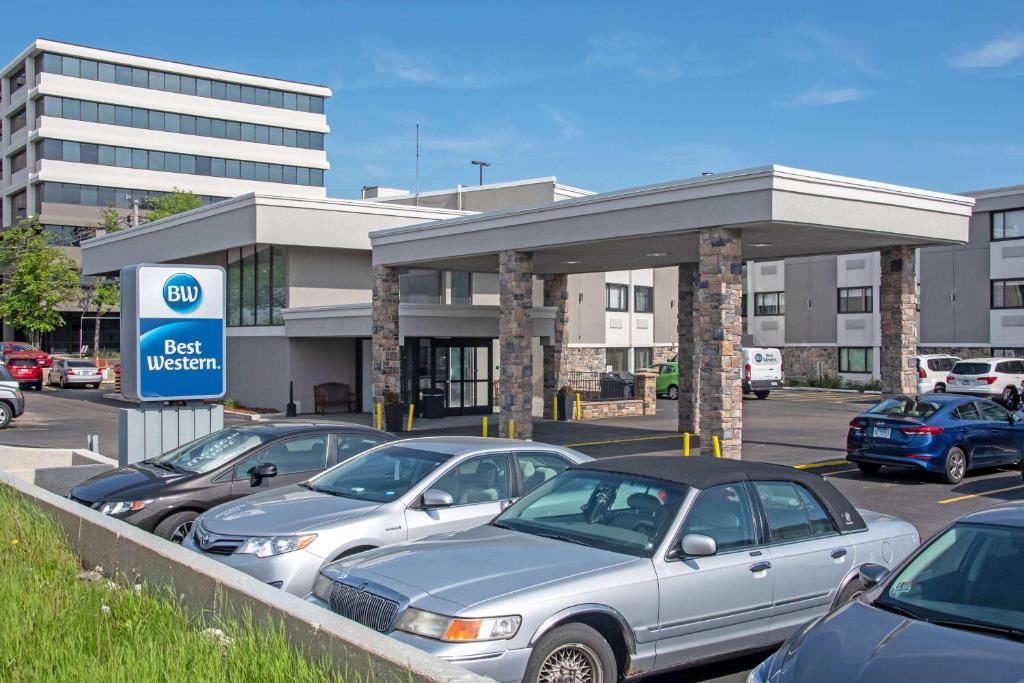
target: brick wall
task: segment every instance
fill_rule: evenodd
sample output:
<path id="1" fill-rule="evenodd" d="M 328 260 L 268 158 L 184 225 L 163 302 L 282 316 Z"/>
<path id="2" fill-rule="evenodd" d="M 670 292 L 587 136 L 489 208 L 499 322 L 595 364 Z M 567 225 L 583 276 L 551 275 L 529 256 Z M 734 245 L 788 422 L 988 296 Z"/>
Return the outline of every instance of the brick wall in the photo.
<path id="1" fill-rule="evenodd" d="M 797 379 L 818 378 L 817 364 L 821 362 L 823 376 L 834 377 L 838 375 L 838 352 L 837 347 L 831 346 L 814 347 L 806 346 L 785 346 L 782 350 L 786 379 Z"/>
<path id="2" fill-rule="evenodd" d="M 569 373 L 574 371 L 595 372 L 603 372 L 607 366 L 605 348 L 579 347 L 568 346 L 563 357 L 563 373 Z"/>

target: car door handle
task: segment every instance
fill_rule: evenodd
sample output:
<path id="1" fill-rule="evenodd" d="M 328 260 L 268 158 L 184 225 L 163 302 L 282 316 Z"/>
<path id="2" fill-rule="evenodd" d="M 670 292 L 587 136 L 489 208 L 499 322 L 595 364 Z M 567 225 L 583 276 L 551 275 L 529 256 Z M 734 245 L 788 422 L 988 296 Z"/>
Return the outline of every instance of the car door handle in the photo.
<path id="1" fill-rule="evenodd" d="M 847 550 L 843 549 L 836 549 L 831 554 L 831 559 L 838 559 L 844 558 L 847 554 Z"/>
<path id="2" fill-rule="evenodd" d="M 752 565 L 748 568 L 751 572 L 755 573 L 768 570 L 772 566 L 770 562 L 765 561 L 763 562 L 759 562 Z"/>

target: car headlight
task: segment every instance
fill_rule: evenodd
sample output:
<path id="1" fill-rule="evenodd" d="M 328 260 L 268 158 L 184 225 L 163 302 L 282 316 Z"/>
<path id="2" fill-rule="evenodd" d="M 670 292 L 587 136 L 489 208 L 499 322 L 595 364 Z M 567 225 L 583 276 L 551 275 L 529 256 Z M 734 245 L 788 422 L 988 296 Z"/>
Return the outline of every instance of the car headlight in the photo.
<path id="1" fill-rule="evenodd" d="M 124 501 L 110 501 L 102 502 L 97 509 L 103 514 L 113 516 L 117 516 L 143 509 L 153 502 L 153 498 L 146 500 Z"/>
<path id="2" fill-rule="evenodd" d="M 15 397 L 18 399 L 23 399 L 24 395 L 20 390 L 16 390 L 15 393 Z"/>
<path id="3" fill-rule="evenodd" d="M 521 617 L 517 615 L 487 618 L 454 618 L 410 607 L 403 615 L 396 628 L 400 630 L 430 638 L 451 642 L 467 642 L 509 639 L 515 636 L 521 624 Z"/>
<path id="4" fill-rule="evenodd" d="M 329 602 L 334 582 L 331 578 L 321 573 L 318 573 L 312 589 L 312 594 L 313 594 L 325 602 Z"/>
<path id="5" fill-rule="evenodd" d="M 263 558 L 286 553 L 305 548 L 317 538 L 317 533 L 298 536 L 291 535 L 285 536 L 259 537 L 251 537 L 236 550 L 234 554 L 252 554 L 258 557 Z"/>

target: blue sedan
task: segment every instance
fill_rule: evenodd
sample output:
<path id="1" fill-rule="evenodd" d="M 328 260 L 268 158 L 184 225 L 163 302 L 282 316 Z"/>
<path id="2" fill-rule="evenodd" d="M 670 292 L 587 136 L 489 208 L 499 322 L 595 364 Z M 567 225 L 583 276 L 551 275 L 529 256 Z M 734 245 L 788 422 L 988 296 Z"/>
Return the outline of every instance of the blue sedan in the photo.
<path id="1" fill-rule="evenodd" d="M 942 475 L 948 483 L 958 484 L 968 470 L 1009 465 L 1020 466 L 1024 457 L 1024 422 L 1019 414 L 1012 414 L 992 401 L 968 396 L 948 394 L 927 394 L 916 398 L 902 396 L 884 400 L 851 421 L 847 438 L 847 460 L 855 462 L 864 474 L 876 474 L 883 465 L 924 470 Z"/>

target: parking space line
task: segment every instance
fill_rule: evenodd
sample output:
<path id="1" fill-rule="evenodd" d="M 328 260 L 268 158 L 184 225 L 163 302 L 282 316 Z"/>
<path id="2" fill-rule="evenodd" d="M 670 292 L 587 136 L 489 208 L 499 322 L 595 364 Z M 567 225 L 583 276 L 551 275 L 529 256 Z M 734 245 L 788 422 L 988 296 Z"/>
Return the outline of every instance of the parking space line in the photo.
<path id="1" fill-rule="evenodd" d="M 1024 484 L 970 494 L 967 494 L 938 501 L 939 504 L 946 504 L 953 503 L 985 496 L 1017 490 L 1024 490 Z"/>
<path id="2" fill-rule="evenodd" d="M 617 439 L 613 439 L 563 444 L 563 447 L 572 448 L 576 448 L 588 446 L 607 445 L 623 443 L 670 439 L 677 439 L 681 441 L 684 435 L 680 434 L 666 434 L 661 435 L 634 437 L 629 437 Z"/>
<path id="3" fill-rule="evenodd" d="M 810 469 L 822 467 L 829 467 L 848 464 L 849 461 L 842 459 L 838 459 L 834 460 L 830 460 L 811 463 L 798 464 L 794 466 L 797 469 Z"/>

